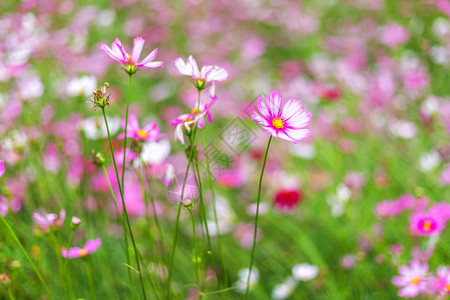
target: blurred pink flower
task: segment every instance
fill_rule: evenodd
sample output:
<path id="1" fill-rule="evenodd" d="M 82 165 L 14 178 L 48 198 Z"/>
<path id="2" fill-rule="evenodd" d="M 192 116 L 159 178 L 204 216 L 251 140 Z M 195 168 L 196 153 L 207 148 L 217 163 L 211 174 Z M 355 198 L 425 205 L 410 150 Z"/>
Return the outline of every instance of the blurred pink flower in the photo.
<path id="1" fill-rule="evenodd" d="M 60 213 L 59 218 L 57 214 L 50 213 L 52 214 L 46 214 L 45 211 L 42 215 L 36 212 L 33 212 L 32 216 L 34 221 L 39 227 L 41 229 L 46 233 L 48 233 L 50 228 L 58 228 L 62 227 L 62 225 L 65 219 L 66 213 L 64 209 L 59 212 Z"/>
<path id="2" fill-rule="evenodd" d="M 160 130 L 154 122 L 150 123 L 141 129 L 136 115 L 132 114 L 128 117 L 127 137 L 137 140 L 148 141 L 156 141 L 160 138 L 164 137 L 165 135 L 160 133 Z M 123 139 L 126 135 L 122 132 L 118 137 L 119 140 Z M 125 129 L 125 120 L 122 120 L 122 128 Z"/>
<path id="3" fill-rule="evenodd" d="M 429 283 L 431 291 L 432 292 L 439 295 L 446 296 L 450 296 L 450 268 L 442 266 L 440 266 L 436 271 L 436 276 L 431 275 L 429 279 Z"/>
<path id="4" fill-rule="evenodd" d="M 382 31 L 380 39 L 381 43 L 391 48 L 395 48 L 398 45 L 405 43 L 409 40 L 409 36 L 410 36 L 408 31 L 406 28 L 399 24 L 394 23 L 386 26 L 382 29 Z"/>
<path id="5" fill-rule="evenodd" d="M 445 226 L 445 222 L 440 215 L 432 211 L 425 212 L 421 211 L 417 211 L 412 214 L 410 221 L 410 228 L 413 233 L 417 235 L 428 236 L 437 235 L 443 230 Z"/>
<path id="6" fill-rule="evenodd" d="M 252 120 L 261 125 L 264 131 L 275 138 L 280 138 L 295 143 L 304 139 L 311 135 L 311 130 L 307 128 L 311 121 L 311 113 L 302 107 L 301 100 L 291 99 L 281 108 L 282 99 L 281 94 L 277 91 L 271 91 L 264 102 L 262 95 L 258 96 L 258 108 L 259 114 L 253 111 L 251 116 Z"/>
<path id="7" fill-rule="evenodd" d="M 276 208 L 283 211 L 288 211 L 292 210 L 299 204 L 303 197 L 303 195 L 301 191 L 297 189 L 281 189 L 276 192 L 276 193 L 274 197 L 274 202 L 275 208 Z"/>
<path id="8" fill-rule="evenodd" d="M 70 259 L 83 257 L 85 256 L 93 253 L 100 247 L 101 243 L 101 240 L 102 239 L 98 238 L 94 240 L 88 240 L 83 247 L 84 248 L 75 247 L 71 247 L 68 251 L 66 250 L 62 250 L 62 257 Z"/>
<path id="9" fill-rule="evenodd" d="M 422 264 L 417 260 L 410 261 L 410 265 L 404 265 L 400 266 L 399 271 L 399 276 L 393 277 L 392 282 L 394 285 L 401 288 L 398 293 L 398 296 L 402 297 L 411 298 L 418 296 L 420 294 L 425 292 L 427 288 L 427 282 L 426 277 L 428 273 L 428 264 Z"/>
<path id="10" fill-rule="evenodd" d="M 429 77 L 427 73 L 423 71 L 413 70 L 412 71 L 408 71 L 403 74 L 403 83 L 406 89 L 421 89 L 425 88 L 429 86 Z"/>
<path id="11" fill-rule="evenodd" d="M 446 166 L 439 179 L 440 184 L 444 186 L 450 185 L 450 164 L 449 162 Z"/>
<path id="12" fill-rule="evenodd" d="M 111 48 L 106 45 L 102 42 L 100 44 L 101 49 L 110 57 L 117 62 L 121 63 L 127 67 L 132 66 L 139 68 L 154 69 L 163 67 L 164 63 L 160 61 L 155 61 L 158 51 L 156 47 L 149 55 L 139 62 L 140 56 L 144 46 L 145 40 L 139 36 L 134 39 L 132 51 L 131 55 L 127 53 L 124 47 L 121 42 L 117 37 L 113 43 L 112 42 Z"/>

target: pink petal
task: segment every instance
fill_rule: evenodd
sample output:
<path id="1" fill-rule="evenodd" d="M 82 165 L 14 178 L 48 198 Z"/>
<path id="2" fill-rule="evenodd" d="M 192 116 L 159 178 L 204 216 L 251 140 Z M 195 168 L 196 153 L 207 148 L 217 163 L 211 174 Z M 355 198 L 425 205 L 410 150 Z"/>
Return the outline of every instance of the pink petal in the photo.
<path id="1" fill-rule="evenodd" d="M 64 250 L 62 252 L 62 256 L 65 258 L 69 258 L 69 259 L 81 257 L 80 254 L 80 253 L 82 249 L 78 247 L 73 247 L 68 250 L 70 251 Z"/>
<path id="2" fill-rule="evenodd" d="M 140 62 L 136 65 L 140 66 L 144 65 L 154 60 L 157 56 L 158 52 L 158 48 L 155 49 L 146 57 Z"/>
<path id="3" fill-rule="evenodd" d="M 128 57 L 128 53 L 126 52 L 124 47 L 120 40 L 117 37 L 116 39 L 112 44 L 111 48 L 116 54 L 117 55 L 122 55 L 123 61 L 125 63 L 127 63 L 129 61 Z"/>
<path id="4" fill-rule="evenodd" d="M 223 81 L 227 79 L 228 78 L 228 74 L 226 70 L 222 68 L 217 67 L 213 67 L 215 68 L 210 71 L 209 72 L 207 76 L 207 81 Z"/>
<path id="5" fill-rule="evenodd" d="M 269 124 L 266 119 L 265 119 L 258 114 L 259 113 L 253 112 L 252 111 L 251 118 L 254 122 L 255 122 L 264 126 L 269 126 Z"/>
<path id="6" fill-rule="evenodd" d="M 285 121 L 285 127 L 290 128 L 299 129 L 307 127 L 310 124 L 311 120 L 311 114 L 310 112 L 306 110 L 299 111 L 301 112 L 296 113 L 284 121 Z"/>
<path id="7" fill-rule="evenodd" d="M 303 111 L 302 105 L 301 104 L 301 100 L 291 99 L 284 104 L 281 117 L 283 120 L 287 120 L 294 115 L 298 113 Z"/>
<path id="8" fill-rule="evenodd" d="M 137 64 L 139 60 L 140 56 L 144 46 L 145 40 L 141 37 L 138 36 L 134 39 L 133 43 L 133 47 L 131 57 L 131 62 L 135 64 Z"/>
<path id="9" fill-rule="evenodd" d="M 147 69 L 153 69 L 160 68 L 164 66 L 164 62 L 160 61 L 153 61 L 155 62 L 150 62 L 143 65 L 139 65 L 139 67 Z"/>
<path id="10" fill-rule="evenodd" d="M 282 99 L 281 95 L 282 94 L 275 90 L 271 92 L 270 92 L 268 96 L 266 98 L 266 102 L 268 106 L 269 111 L 271 114 L 273 118 L 277 118 L 281 116 L 281 99 Z"/>
<path id="11" fill-rule="evenodd" d="M 295 143 L 304 139 L 310 136 L 311 134 L 311 130 L 309 129 L 288 129 L 284 128 L 282 131 L 284 134 L 295 140 L 294 144 Z"/>
<path id="12" fill-rule="evenodd" d="M 94 240 L 89 240 L 85 243 L 84 248 L 87 252 L 89 254 L 93 253 L 94 252 L 100 247 L 101 243 L 101 239 L 99 238 L 98 238 Z"/>
<path id="13" fill-rule="evenodd" d="M 258 98 L 258 109 L 261 115 L 267 120 L 273 119 L 267 108 L 266 103 L 263 99 L 261 95 L 259 95 Z"/>
<path id="14" fill-rule="evenodd" d="M 191 65 L 184 62 L 184 61 L 181 57 L 177 59 L 176 59 L 174 63 L 175 67 L 180 74 L 188 76 L 193 76 L 193 70 Z"/>
<path id="15" fill-rule="evenodd" d="M 188 58 L 188 59 L 187 63 L 191 65 L 192 69 L 193 76 L 196 78 L 200 78 L 200 74 L 197 63 L 196 62 L 192 55 L 191 54 Z"/>
<path id="16" fill-rule="evenodd" d="M 119 55 L 102 42 L 100 44 L 100 48 L 110 57 L 114 60 L 120 63 L 124 63 L 123 58 L 121 52 L 120 55 Z"/>

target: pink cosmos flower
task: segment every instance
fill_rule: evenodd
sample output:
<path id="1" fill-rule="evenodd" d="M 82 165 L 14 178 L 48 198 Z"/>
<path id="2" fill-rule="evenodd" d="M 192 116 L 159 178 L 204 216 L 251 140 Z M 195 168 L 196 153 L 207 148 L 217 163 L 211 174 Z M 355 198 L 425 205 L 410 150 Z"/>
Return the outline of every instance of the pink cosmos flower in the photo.
<path id="1" fill-rule="evenodd" d="M 208 119 L 209 123 L 212 123 L 213 117 L 210 109 L 215 102 L 216 102 L 217 98 L 214 94 L 214 87 L 211 87 L 210 92 L 210 101 L 205 104 L 201 102 L 193 108 L 190 114 L 183 114 L 179 116 L 174 120 L 170 122 L 170 126 L 176 126 L 175 133 L 175 141 L 179 140 L 183 145 L 185 144 L 184 137 L 184 131 L 189 133 L 196 123 L 199 128 L 204 128 L 205 122 L 205 117 Z"/>
<path id="2" fill-rule="evenodd" d="M 62 256 L 69 259 L 78 258 L 86 256 L 86 255 L 94 253 L 100 246 L 101 244 L 101 240 L 102 239 L 98 238 L 94 240 L 88 240 L 83 247 L 84 248 L 75 247 L 71 247 L 68 251 L 66 250 L 62 250 Z"/>
<path id="3" fill-rule="evenodd" d="M 281 108 L 282 96 L 278 91 L 273 91 L 267 96 L 265 102 L 260 94 L 258 98 L 258 107 L 259 115 L 257 112 L 253 112 L 251 116 L 252 120 L 261 125 L 264 130 L 271 136 L 295 143 L 302 140 L 311 135 L 311 130 L 307 128 L 311 121 L 311 113 L 302 107 L 301 100 L 291 99 Z"/>
<path id="4" fill-rule="evenodd" d="M 196 80 L 196 86 L 199 88 L 204 88 L 207 83 L 218 81 L 225 81 L 228 77 L 228 73 L 225 69 L 218 66 L 214 66 L 208 65 L 204 66 L 199 70 L 198 66 L 195 60 L 191 54 L 185 62 L 181 57 L 176 59 L 174 63 L 175 67 L 180 74 L 184 75 L 189 76 Z"/>
<path id="5" fill-rule="evenodd" d="M 36 212 L 33 213 L 32 216 L 35 223 L 46 233 L 48 233 L 50 228 L 58 228 L 62 227 L 62 225 L 65 219 L 66 214 L 65 210 L 61 210 L 59 218 L 58 219 L 58 215 L 52 213 L 50 214 L 45 214 L 47 213 L 42 214 L 42 215 Z"/>
<path id="6" fill-rule="evenodd" d="M 137 140 L 148 141 L 156 141 L 160 138 L 164 137 L 165 135 L 160 133 L 160 130 L 154 122 L 150 123 L 141 129 L 136 115 L 130 115 L 128 120 L 127 135 L 128 138 L 132 138 Z M 120 133 L 117 139 L 124 139 L 125 133 Z M 122 120 L 122 126 L 125 130 L 125 120 Z"/>
<path id="7" fill-rule="evenodd" d="M 410 261 L 410 265 L 404 265 L 400 266 L 399 271 L 399 276 L 393 277 L 392 282 L 394 285 L 401 288 L 397 294 L 401 297 L 412 298 L 426 291 L 427 287 L 427 281 L 426 277 L 428 273 L 428 264 L 422 264 L 417 260 Z"/>
<path id="8" fill-rule="evenodd" d="M 436 273 L 436 277 L 432 276 L 431 275 L 429 281 L 431 290 L 433 293 L 444 296 L 450 296 L 450 268 L 442 266 L 437 269 Z"/>
<path id="9" fill-rule="evenodd" d="M 140 56 L 144 46 L 145 40 L 141 37 L 137 36 L 134 40 L 131 55 L 127 53 L 124 47 L 121 42 L 117 37 L 113 43 L 112 42 L 111 48 L 106 45 L 102 42 L 100 47 L 107 55 L 117 62 L 121 63 L 131 70 L 133 66 L 135 73 L 136 68 L 154 69 L 163 67 L 163 62 L 159 61 L 155 61 L 158 51 L 156 47 L 149 55 L 139 62 Z"/>
<path id="10" fill-rule="evenodd" d="M 428 236 L 438 235 L 444 228 L 446 224 L 445 220 L 441 216 L 441 215 L 429 210 L 428 212 L 418 211 L 414 212 L 411 217 L 410 222 L 410 228 L 413 233 L 417 235 Z"/>
<path id="11" fill-rule="evenodd" d="M 5 169 L 4 163 L 3 160 L 0 160 L 0 178 L 4 176 L 2 175 L 4 175 L 6 170 Z"/>

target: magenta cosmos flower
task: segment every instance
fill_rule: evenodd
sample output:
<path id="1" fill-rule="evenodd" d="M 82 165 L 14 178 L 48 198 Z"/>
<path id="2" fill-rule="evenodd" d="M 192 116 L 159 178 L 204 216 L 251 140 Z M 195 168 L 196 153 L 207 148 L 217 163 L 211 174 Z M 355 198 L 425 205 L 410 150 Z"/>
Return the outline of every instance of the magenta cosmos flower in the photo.
<path id="1" fill-rule="evenodd" d="M 417 235 L 428 236 L 437 235 L 445 228 L 446 222 L 439 213 L 429 210 L 431 211 L 425 212 L 421 211 L 417 211 L 412 214 L 410 221 L 410 228 L 413 233 Z"/>
<path id="2" fill-rule="evenodd" d="M 191 54 L 185 62 L 181 57 L 176 59 L 174 63 L 177 70 L 180 74 L 184 75 L 189 76 L 196 80 L 196 87 L 201 89 L 205 88 L 207 83 L 218 81 L 223 81 L 228 78 L 228 74 L 226 70 L 218 66 L 210 66 L 212 65 L 203 66 L 200 70 L 195 60 Z"/>
<path id="3" fill-rule="evenodd" d="M 134 39 L 133 46 L 131 54 L 128 54 L 125 49 L 121 42 L 117 37 L 113 43 L 112 42 L 111 48 L 106 45 L 102 42 L 100 47 L 104 52 L 114 60 L 125 65 L 126 70 L 130 75 L 136 72 L 137 68 L 154 69 L 163 67 L 164 63 L 160 61 L 155 61 L 158 51 L 156 47 L 149 55 L 139 62 L 140 56 L 144 46 L 145 40 L 139 36 Z"/>
<path id="4" fill-rule="evenodd" d="M 260 94 L 258 98 L 258 107 L 259 115 L 257 112 L 253 112 L 251 116 L 252 120 L 261 125 L 264 130 L 271 136 L 295 143 L 302 140 L 311 135 L 311 130 L 307 128 L 311 121 L 311 113 L 302 107 L 301 100 L 291 99 L 286 102 L 281 108 L 282 100 L 281 92 L 273 91 L 267 96 L 265 102 Z"/>
<path id="5" fill-rule="evenodd" d="M 401 288 L 397 295 L 401 297 L 412 298 L 426 291 L 428 285 L 426 277 L 428 273 L 428 264 L 421 264 L 419 260 L 414 260 L 410 262 L 410 265 L 406 265 L 400 266 L 399 271 L 400 276 L 396 276 L 392 279 L 392 283 L 396 286 Z"/>
<path id="6" fill-rule="evenodd" d="M 149 141 L 156 141 L 160 138 L 164 137 L 165 135 L 160 133 L 160 129 L 158 127 L 154 122 L 150 123 L 141 129 L 136 115 L 133 114 L 128 117 L 127 136 L 128 138 L 132 138 L 136 140 Z M 123 139 L 126 135 L 123 133 L 118 136 L 118 139 Z M 122 126 L 125 130 L 125 120 L 122 120 Z"/>
<path id="7" fill-rule="evenodd" d="M 62 255 L 64 258 L 68 258 L 70 259 L 82 257 L 86 256 L 86 255 L 94 253 L 100 246 L 101 244 L 101 240 L 102 239 L 98 238 L 94 240 L 88 240 L 83 247 L 83 248 L 76 247 L 72 247 L 68 250 L 70 251 L 64 250 L 62 251 Z"/>

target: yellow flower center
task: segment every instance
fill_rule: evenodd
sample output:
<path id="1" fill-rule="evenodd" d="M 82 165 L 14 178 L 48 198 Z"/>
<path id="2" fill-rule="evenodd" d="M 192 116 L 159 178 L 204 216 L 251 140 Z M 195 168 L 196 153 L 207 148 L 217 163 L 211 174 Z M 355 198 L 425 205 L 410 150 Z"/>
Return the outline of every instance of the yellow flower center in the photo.
<path id="1" fill-rule="evenodd" d="M 284 121 L 279 118 L 276 118 L 272 120 L 272 125 L 277 129 L 282 129 L 284 126 Z"/>
<path id="2" fill-rule="evenodd" d="M 450 283 L 447 283 L 445 287 L 444 286 L 444 290 L 448 293 L 450 293 Z"/>
<path id="3" fill-rule="evenodd" d="M 192 114 L 195 114 L 203 112 L 199 109 L 195 108 L 193 109 L 192 110 Z"/>
<path id="4" fill-rule="evenodd" d="M 85 249 L 81 249 L 79 255 L 82 257 L 87 255 L 87 251 Z"/>
<path id="5" fill-rule="evenodd" d="M 127 60 L 131 62 L 131 55 L 129 55 L 126 57 L 129 59 Z"/>
<path id="6" fill-rule="evenodd" d="M 423 228 L 425 231 L 429 231 L 431 229 L 432 223 L 431 221 L 427 220 L 423 223 Z"/>
<path id="7" fill-rule="evenodd" d="M 140 129 L 137 134 L 138 134 L 138 137 L 143 138 L 147 137 L 148 135 L 149 134 L 145 131 L 141 129 Z"/>
<path id="8" fill-rule="evenodd" d="M 416 285 L 420 283 L 421 279 L 420 281 L 420 278 L 415 278 L 411 280 L 411 284 L 412 284 Z"/>

